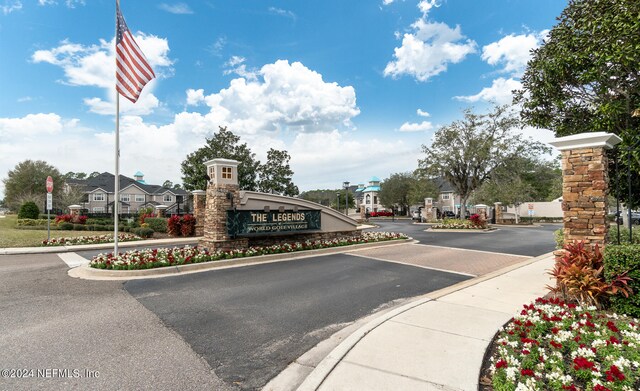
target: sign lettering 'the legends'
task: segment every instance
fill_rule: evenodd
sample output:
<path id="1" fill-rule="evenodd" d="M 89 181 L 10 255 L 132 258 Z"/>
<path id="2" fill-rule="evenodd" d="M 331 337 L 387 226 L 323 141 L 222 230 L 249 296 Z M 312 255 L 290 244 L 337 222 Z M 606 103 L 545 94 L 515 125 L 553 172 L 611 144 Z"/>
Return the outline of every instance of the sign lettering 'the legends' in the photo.
<path id="1" fill-rule="evenodd" d="M 231 210 L 227 212 L 227 226 L 228 234 L 232 236 L 249 236 L 265 234 L 278 234 L 297 233 L 301 231 L 321 230 L 321 210 L 277 211 L 271 211 L 267 212 L 260 210 Z"/>

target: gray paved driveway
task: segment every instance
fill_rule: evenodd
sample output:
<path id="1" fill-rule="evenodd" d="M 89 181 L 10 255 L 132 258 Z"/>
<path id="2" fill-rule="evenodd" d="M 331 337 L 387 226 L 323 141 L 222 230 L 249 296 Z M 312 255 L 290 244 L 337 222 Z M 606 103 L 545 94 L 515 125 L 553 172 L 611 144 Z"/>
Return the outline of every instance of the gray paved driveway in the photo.
<path id="1" fill-rule="evenodd" d="M 511 254 L 531 256 L 538 256 L 552 251 L 556 248 L 552 233 L 562 226 L 558 224 L 548 224 L 537 227 L 500 227 L 496 231 L 484 233 L 430 232 L 424 230 L 429 227 L 422 224 L 413 224 L 410 220 L 404 219 L 393 222 L 385 220 L 372 220 L 371 222 L 379 226 L 375 231 L 389 231 L 402 232 L 418 240 L 421 244 L 442 246 Z"/>
<path id="2" fill-rule="evenodd" d="M 385 303 L 430 292 L 469 278 L 461 275 L 417 268 L 346 255 L 336 254 L 287 262 L 267 264 L 152 280 L 137 280 L 126 283 L 125 288 L 147 308 L 156 314 L 166 325 L 180 334 L 198 354 L 203 356 L 218 375 L 226 382 L 247 390 L 259 389 L 302 354 L 346 325 L 379 309 Z"/>

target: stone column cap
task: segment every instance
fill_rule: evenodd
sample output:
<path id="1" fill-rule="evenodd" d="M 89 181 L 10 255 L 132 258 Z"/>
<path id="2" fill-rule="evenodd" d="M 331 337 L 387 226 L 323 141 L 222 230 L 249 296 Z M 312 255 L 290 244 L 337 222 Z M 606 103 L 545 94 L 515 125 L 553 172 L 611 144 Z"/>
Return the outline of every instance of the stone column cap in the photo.
<path id="1" fill-rule="evenodd" d="M 155 208 L 158 209 L 166 209 L 169 207 L 166 205 L 156 205 Z"/>
<path id="2" fill-rule="evenodd" d="M 204 190 L 196 190 L 192 191 L 192 194 L 195 195 L 205 195 L 206 193 L 206 191 Z"/>
<path id="3" fill-rule="evenodd" d="M 607 149 L 611 149 L 623 140 L 615 134 L 603 132 L 587 132 L 568 136 L 556 138 L 552 142 L 548 143 L 561 151 L 575 149 L 601 147 Z"/>
<path id="4" fill-rule="evenodd" d="M 82 206 L 80 205 L 75 204 L 73 205 L 69 205 L 68 208 L 71 209 L 82 209 Z"/>

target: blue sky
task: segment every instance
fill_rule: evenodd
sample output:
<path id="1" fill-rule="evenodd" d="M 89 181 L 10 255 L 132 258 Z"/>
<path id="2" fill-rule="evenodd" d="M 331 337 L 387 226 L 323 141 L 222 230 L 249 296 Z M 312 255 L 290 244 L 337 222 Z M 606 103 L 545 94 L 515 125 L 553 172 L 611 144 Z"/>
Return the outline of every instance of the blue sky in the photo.
<path id="1" fill-rule="evenodd" d="M 437 128 L 461 117 L 461 110 L 472 105 L 479 111 L 487 109 L 489 101 L 510 102 L 532 48 L 539 46 L 567 2 L 558 0 L 474 0 L 278 1 L 173 1 L 122 0 L 121 9 L 134 36 L 159 77 L 148 85 L 136 105 L 121 101 L 121 173 L 130 176 L 140 169 L 148 183 L 181 182 L 180 163 L 222 124 L 246 141 L 261 160 L 270 147 L 289 150 L 295 182 L 302 190 L 339 187 L 345 179 L 353 183 L 415 169 L 422 144 L 428 144 Z M 0 0 L 0 179 L 23 159 L 43 159 L 64 173 L 68 171 L 114 171 L 114 66 L 113 48 L 115 1 L 91 0 Z M 545 142 L 552 138 L 550 131 L 526 128 L 523 134 Z"/>

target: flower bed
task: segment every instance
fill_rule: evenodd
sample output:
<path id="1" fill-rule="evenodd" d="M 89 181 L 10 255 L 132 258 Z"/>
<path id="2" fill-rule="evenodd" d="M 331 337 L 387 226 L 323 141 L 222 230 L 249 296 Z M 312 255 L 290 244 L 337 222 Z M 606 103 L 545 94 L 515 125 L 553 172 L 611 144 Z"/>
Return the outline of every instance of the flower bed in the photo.
<path id="1" fill-rule="evenodd" d="M 262 255 L 284 253 L 367 243 L 403 239 L 407 239 L 406 235 L 399 233 L 375 232 L 364 232 L 361 237 L 356 237 L 345 239 L 339 239 L 319 241 L 308 241 L 300 243 L 276 245 L 264 247 L 254 247 L 229 251 L 222 251 L 210 252 L 206 250 L 187 246 L 180 248 L 146 250 L 142 251 L 134 250 L 120 254 L 116 257 L 113 253 L 100 254 L 92 259 L 90 266 L 94 268 L 118 270 L 126 270 L 147 269 L 160 267 L 213 261 Z"/>
<path id="2" fill-rule="evenodd" d="M 450 219 L 445 219 L 431 226 L 432 229 L 462 229 L 481 230 L 487 228 L 485 220 L 476 219 L 472 220 Z M 472 216 L 477 216 L 476 214 Z"/>
<path id="3" fill-rule="evenodd" d="M 493 388 L 497 391 L 554 390 L 632 391 L 640 389 L 640 320 L 599 311 L 594 307 L 582 307 L 565 303 L 557 299 L 548 300 L 540 298 L 528 305 L 503 328 L 499 332 L 495 341 L 495 354 L 490 358 Z"/>
<path id="4" fill-rule="evenodd" d="M 113 235 L 98 235 L 96 236 L 86 236 L 59 238 L 53 238 L 49 240 L 43 240 L 42 244 L 45 246 L 56 246 L 75 245 L 90 244 L 113 243 Z M 118 236 L 118 241 L 122 242 L 129 241 L 141 240 L 141 238 L 135 235 L 131 234 L 120 233 Z"/>

